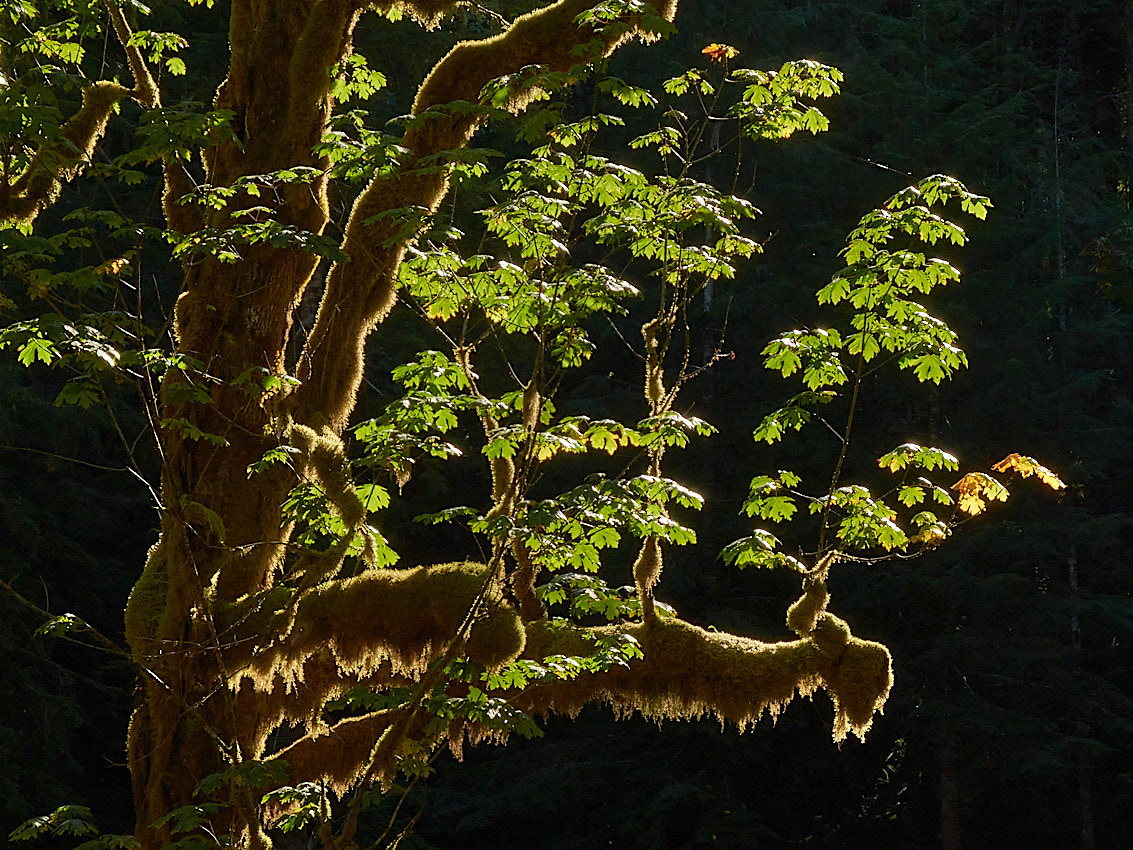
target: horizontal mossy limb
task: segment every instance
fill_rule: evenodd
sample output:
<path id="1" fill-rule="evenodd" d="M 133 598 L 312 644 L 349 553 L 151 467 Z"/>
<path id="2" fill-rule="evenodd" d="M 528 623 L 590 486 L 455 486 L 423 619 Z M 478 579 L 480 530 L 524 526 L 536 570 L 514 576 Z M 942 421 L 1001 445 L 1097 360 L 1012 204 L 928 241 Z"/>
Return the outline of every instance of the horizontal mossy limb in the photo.
<path id="1" fill-rule="evenodd" d="M 515 697 L 518 706 L 527 712 L 574 714 L 591 701 L 604 701 L 621 713 L 639 712 L 652 719 L 687 719 L 710 715 L 744 728 L 767 712 L 774 716 L 796 695 L 807 696 L 820 687 L 828 690 L 835 705 L 833 736 L 840 741 L 850 732 L 862 737 L 884 704 L 892 683 L 891 658 L 885 646 L 852 637 L 841 622 L 830 624 L 836 640 L 805 639 L 768 643 L 729 634 L 709 631 L 677 619 L 659 619 L 646 624 L 591 629 L 556 623 L 529 624 L 524 656 L 536 660 L 551 654 L 586 655 L 594 652 L 594 638 L 611 639 L 620 634 L 629 634 L 639 641 L 645 657 L 608 672 L 534 685 Z"/>
<path id="2" fill-rule="evenodd" d="M 251 678 L 262 690 L 275 690 L 280 682 L 293 683 L 302 680 L 304 663 L 315 655 L 328 653 L 342 672 L 364 676 L 386 667 L 399 676 L 418 673 L 457 636 L 470 610 L 479 603 L 483 609 L 474 622 L 464 651 L 486 667 L 493 667 L 517 657 L 523 649 L 525 635 L 517 613 L 499 602 L 486 566 L 470 561 L 404 570 L 371 570 L 353 578 L 329 581 L 312 591 L 297 605 L 293 623 L 279 643 L 256 654 L 239 678 Z"/>
<path id="3" fill-rule="evenodd" d="M 553 655 L 584 656 L 593 654 L 599 641 L 610 642 L 626 634 L 638 640 L 645 657 L 599 674 L 585 674 L 572 679 L 530 683 L 520 692 L 496 694 L 508 697 L 516 707 L 535 716 L 552 712 L 573 715 L 590 702 L 605 702 L 622 714 L 638 712 L 652 719 L 689 719 L 710 715 L 745 728 L 767 712 L 774 716 L 792 699 L 824 687 L 834 702 L 833 738 L 840 741 L 851 732 L 862 738 L 886 700 L 892 681 L 890 655 L 883 645 L 854 638 L 844 622 L 826 613 L 820 621 L 814 638 L 769 643 L 704 629 L 677 619 L 656 619 L 646 624 L 583 628 L 560 621 L 527 623 L 523 656 L 537 661 Z M 291 762 L 293 782 L 326 779 L 338 794 L 355 784 L 381 736 L 394 721 L 395 712 L 386 711 L 343 720 L 328 729 L 316 730 L 274 755 Z M 286 689 L 277 678 L 276 693 L 256 696 L 245 689 L 241 697 L 306 703 L 305 708 L 317 712 L 319 698 L 306 702 L 310 689 L 339 694 L 349 685 L 371 684 L 378 688 L 392 683 L 389 664 L 381 665 L 372 675 L 342 674 L 326 649 L 310 655 L 294 688 Z M 499 738 L 499 732 L 467 725 L 455 730 L 457 737 L 467 733 L 471 740 Z M 412 722 L 415 729 L 428 720 L 424 714 Z"/>

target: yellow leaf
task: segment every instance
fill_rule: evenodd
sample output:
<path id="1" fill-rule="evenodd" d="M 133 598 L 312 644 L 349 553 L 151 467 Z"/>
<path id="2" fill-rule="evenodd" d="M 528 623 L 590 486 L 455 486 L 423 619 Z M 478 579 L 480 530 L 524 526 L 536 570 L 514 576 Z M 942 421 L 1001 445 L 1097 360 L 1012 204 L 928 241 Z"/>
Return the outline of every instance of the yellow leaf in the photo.
<path id="1" fill-rule="evenodd" d="M 1009 494 L 1007 488 L 998 481 L 985 473 L 979 472 L 970 472 L 963 476 L 953 487 L 959 494 L 958 503 L 959 509 L 973 516 L 978 515 L 986 508 L 986 500 L 1006 501 Z"/>
<path id="2" fill-rule="evenodd" d="M 104 262 L 95 268 L 95 273 L 101 275 L 115 275 L 120 273 L 127 266 L 129 262 L 127 258 L 121 257 Z"/>
<path id="3" fill-rule="evenodd" d="M 991 467 L 996 471 L 1002 472 L 1013 471 L 1025 478 L 1034 475 L 1045 485 L 1055 490 L 1065 489 L 1066 485 L 1054 472 L 1039 463 L 1033 458 L 1017 453 L 1013 453 Z"/>

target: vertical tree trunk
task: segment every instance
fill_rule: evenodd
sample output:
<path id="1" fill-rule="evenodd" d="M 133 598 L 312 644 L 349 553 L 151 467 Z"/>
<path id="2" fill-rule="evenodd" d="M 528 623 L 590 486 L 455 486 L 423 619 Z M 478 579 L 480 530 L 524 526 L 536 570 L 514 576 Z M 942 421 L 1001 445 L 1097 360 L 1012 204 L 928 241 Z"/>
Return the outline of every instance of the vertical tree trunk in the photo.
<path id="1" fill-rule="evenodd" d="M 279 415 L 268 398 L 248 394 L 249 380 L 287 373 L 284 359 L 294 309 L 315 269 L 317 258 L 299 247 L 239 246 L 241 261 L 231 265 L 210 257 L 189 262 L 175 315 L 176 351 L 198 365 L 183 374 L 172 370 L 162 387 L 162 417 L 208 436 L 191 440 L 182 430 L 164 430 L 162 442 L 162 498 L 166 509 L 159 537 L 127 607 L 127 638 L 146 677 L 128 739 L 139 839 L 145 848 L 164 846 L 175 838 L 169 824 L 152 828 L 162 817 L 193 800 L 197 782 L 257 752 L 257 713 L 232 691 L 232 637 L 222 624 L 223 611 L 239 598 L 270 587 L 288 538 L 281 505 L 295 478 L 278 472 L 250 477 L 246 469 L 279 441 Z M 357 12 L 348 0 L 233 0 L 230 21 L 230 66 L 214 106 L 233 112 L 230 128 L 238 139 L 207 150 L 205 179 L 214 186 L 230 186 L 241 177 L 304 165 L 323 170 L 312 152 L 331 112 L 329 68 L 346 53 Z M 309 184 L 271 187 L 274 219 L 299 231 L 320 234 L 327 220 L 326 177 Z M 264 845 L 250 791 L 236 786 L 208 827 L 249 848 Z M 266 200 L 240 194 L 193 224 L 222 230 L 233 222 L 233 212 Z M 203 391 L 209 400 L 189 396 L 186 390 Z"/>
<path id="2" fill-rule="evenodd" d="M 232 689 L 243 664 L 281 640 L 271 629 L 249 634 L 230 622 L 233 606 L 270 589 L 283 568 L 291 531 L 282 506 L 290 488 L 319 465 L 315 452 L 337 452 L 361 382 L 363 340 L 393 304 L 395 274 L 408 238 L 380 214 L 409 205 L 434 211 L 447 191 L 447 177 L 435 168 L 413 169 L 423 160 L 467 143 L 480 118 L 462 114 L 434 117 L 406 132 L 403 170 L 375 178 L 357 200 L 340 246 L 349 259 L 330 268 L 315 323 L 296 369 L 300 385 L 294 392 L 248 393 L 259 377 L 288 375 L 285 356 L 296 313 L 319 259 L 300 245 L 238 245 L 241 260 L 230 265 L 210 256 L 189 262 L 175 313 L 176 352 L 192 364 L 184 373 L 172 369 L 162 387 L 161 421 L 181 425 L 162 434 L 162 530 L 126 608 L 126 632 L 133 656 L 146 675 L 130 728 L 128 748 L 137 817 L 137 837 L 144 850 L 162 847 L 176 839 L 172 823 L 154 826 L 173 811 L 197 801 L 200 780 L 263 753 L 265 736 L 281 721 L 250 686 Z M 204 149 L 205 180 L 214 187 L 234 187 L 243 177 L 265 182 L 259 193 L 237 192 L 225 208 L 189 216 L 172 190 L 165 209 L 174 228 L 223 232 L 252 207 L 268 206 L 270 218 L 296 234 L 321 235 L 328 220 L 327 163 L 312 153 L 328 126 L 332 104 L 330 69 L 350 54 L 353 29 L 363 7 L 406 7 L 429 18 L 457 4 L 446 0 L 372 4 L 349 0 L 232 0 L 229 25 L 230 65 L 214 106 L 231 113 L 230 129 L 236 138 Z M 627 33 L 615 27 L 609 35 L 578 27 L 574 20 L 590 0 L 560 0 L 519 19 L 501 36 L 458 46 L 436 65 L 418 92 L 415 114 L 452 101 L 474 102 L 488 80 L 537 62 L 562 72 L 584 60 L 574 48 L 581 42 L 595 59 L 622 43 Z M 236 846 L 259 848 L 270 843 L 261 830 L 256 794 L 233 782 L 205 824 L 210 835 L 229 836 Z M 247 467 L 283 441 L 297 447 L 304 433 L 319 444 L 293 457 L 293 468 L 249 476 Z M 273 171 L 310 168 L 312 182 L 270 182 Z M 371 758 L 373 741 L 364 741 L 352 755 L 359 764 Z M 671 20 L 678 0 L 654 3 Z M 454 635 L 436 635 L 442 645 Z"/>
<path id="3" fill-rule="evenodd" d="M 1080 826 L 1080 844 L 1081 850 L 1095 850 L 1094 822 L 1092 810 L 1092 778 L 1088 758 L 1079 759 L 1078 772 L 1078 797 L 1081 821 Z"/>
<path id="4" fill-rule="evenodd" d="M 1124 136 L 1126 151 L 1133 151 L 1133 0 L 1126 0 L 1124 11 L 1125 56 L 1125 84 L 1124 99 L 1125 113 Z"/>
<path id="5" fill-rule="evenodd" d="M 956 758 L 956 746 L 953 734 L 949 728 L 945 733 L 939 749 L 939 797 L 941 850 L 962 850 L 962 837 L 960 811 L 960 788 Z"/>

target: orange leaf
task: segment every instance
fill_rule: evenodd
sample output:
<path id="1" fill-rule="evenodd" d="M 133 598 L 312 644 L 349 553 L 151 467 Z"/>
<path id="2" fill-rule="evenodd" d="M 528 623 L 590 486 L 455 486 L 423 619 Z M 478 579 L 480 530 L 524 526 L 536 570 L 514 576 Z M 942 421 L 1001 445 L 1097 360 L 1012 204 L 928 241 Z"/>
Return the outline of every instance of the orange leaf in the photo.
<path id="1" fill-rule="evenodd" d="M 1002 472 L 1013 471 L 1019 474 L 1023 479 L 1034 475 L 1044 484 L 1055 490 L 1060 490 L 1066 487 L 1057 474 L 1039 463 L 1033 458 L 1017 453 L 1013 453 L 991 467 L 996 471 Z"/>
<path id="2" fill-rule="evenodd" d="M 1017 452 L 1009 455 L 1002 460 L 992 466 L 992 469 L 999 472 L 1005 472 L 1015 467 L 1022 456 Z"/>
<path id="3" fill-rule="evenodd" d="M 703 49 L 702 53 L 708 55 L 713 62 L 723 62 L 738 55 L 738 49 L 729 45 L 717 43 L 712 43 Z"/>

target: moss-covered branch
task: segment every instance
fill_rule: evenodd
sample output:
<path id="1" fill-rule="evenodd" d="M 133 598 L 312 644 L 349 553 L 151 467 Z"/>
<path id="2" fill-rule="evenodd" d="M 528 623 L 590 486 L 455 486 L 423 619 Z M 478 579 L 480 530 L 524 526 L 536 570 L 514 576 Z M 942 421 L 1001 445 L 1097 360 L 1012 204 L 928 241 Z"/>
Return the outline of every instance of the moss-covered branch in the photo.
<path id="1" fill-rule="evenodd" d="M 42 145 L 34 154 L 24 171 L 0 187 L 0 223 L 12 222 L 27 223 L 34 221 L 41 211 L 56 201 L 63 185 L 76 176 L 86 167 L 118 104 L 129 97 L 148 107 L 157 104 L 157 88 L 138 49 L 129 43 L 131 31 L 115 0 L 104 0 L 117 37 L 126 53 L 134 79 L 133 89 L 111 81 L 98 81 L 83 89 L 81 107 L 63 126 L 59 137 Z"/>
<path id="2" fill-rule="evenodd" d="M 528 683 L 522 691 L 497 693 L 528 714 L 575 714 L 588 703 L 605 702 L 621 715 L 636 712 L 653 719 L 690 719 L 708 715 L 744 728 L 768 713 L 774 716 L 791 700 L 825 688 L 834 703 L 833 737 L 840 741 L 850 733 L 863 737 L 886 701 L 892 683 L 891 656 L 883 645 L 853 637 L 845 622 L 825 612 L 826 588 L 815 582 L 791 609 L 791 626 L 806 633 L 801 639 L 769 643 L 704 629 L 676 619 L 654 618 L 645 623 L 588 628 L 546 620 L 521 624 L 515 614 L 496 601 L 477 624 L 464 652 L 487 667 L 518 657 L 539 661 L 553 655 L 591 656 L 598 644 L 629 635 L 639 643 L 645 657 L 603 673 Z M 248 737 L 260 755 L 272 729 L 284 722 L 308 724 L 309 733 L 276 755 L 291 762 L 293 781 L 328 780 L 339 793 L 357 782 L 373 759 L 380 736 L 399 724 L 417 729 L 425 716 L 418 711 L 384 711 L 340 722 L 328 730 L 318 726 L 323 703 L 360 684 L 381 688 L 418 681 L 452 638 L 483 585 L 487 568 L 472 564 L 455 564 L 403 572 L 387 571 L 329 584 L 301 607 L 295 625 L 279 651 L 259 653 L 242 676 L 238 700 L 265 724 Z M 468 729 L 473 739 L 500 734 L 498 730 Z"/>
<path id="3" fill-rule="evenodd" d="M 316 323 L 301 356 L 296 374 L 303 383 L 292 398 L 296 420 L 341 431 L 353 407 L 362 372 L 362 343 L 367 333 L 386 315 L 394 302 L 396 271 L 412 233 L 405 230 L 403 209 L 435 211 L 449 188 L 443 170 L 422 167 L 434 156 L 466 145 L 481 118 L 472 110 L 430 111 L 455 100 L 475 104 L 484 86 L 491 80 L 536 63 L 552 71 L 566 71 L 584 61 L 609 53 L 628 36 L 624 31 L 604 35 L 575 22 L 577 16 L 594 5 L 594 0 L 561 0 L 517 19 L 504 33 L 488 39 L 459 43 L 440 61 L 420 86 L 412 114 L 422 119 L 406 133 L 404 143 L 410 154 L 397 174 L 377 178 L 358 196 L 347 225 L 342 247 L 352 261 L 335 265 L 330 271 Z M 668 20 L 675 15 L 678 0 L 663 0 L 657 10 Z M 516 93 L 510 106 L 517 110 L 525 107 L 525 94 Z M 575 50 L 581 45 L 590 45 L 588 56 L 580 57 Z M 627 21 L 631 34 L 635 22 Z"/>
<path id="4" fill-rule="evenodd" d="M 555 654 L 580 655 L 593 653 L 593 638 L 630 634 L 639 641 L 645 657 L 626 668 L 616 667 L 605 673 L 536 685 L 515 696 L 515 705 L 535 715 L 551 712 L 573 715 L 589 702 L 604 701 L 625 715 L 636 711 L 652 719 L 688 719 L 709 715 L 746 727 L 766 712 L 774 716 L 796 695 L 808 696 L 820 687 L 826 689 L 835 704 L 834 738 L 841 741 L 849 732 L 863 737 L 887 698 L 892 683 L 891 658 L 885 646 L 853 637 L 843 622 L 827 615 L 814 637 L 791 641 L 767 643 L 719 632 L 711 632 L 679 620 L 657 618 L 644 625 L 590 629 L 543 623 L 528 625 L 525 657 L 536 659 Z"/>
<path id="5" fill-rule="evenodd" d="M 81 108 L 64 124 L 59 138 L 42 146 L 34 155 L 24 172 L 9 184 L 0 187 L 0 223 L 13 221 L 23 223 L 34 221 L 41 211 L 56 201 L 63 185 L 85 168 L 117 104 L 132 94 L 129 88 L 113 82 L 99 81 L 83 89 Z"/>
<path id="6" fill-rule="evenodd" d="M 311 781 L 325 781 L 335 793 L 342 794 L 358 781 L 368 765 L 370 756 L 382 735 L 388 730 L 396 717 L 396 712 L 387 710 L 340 721 L 318 735 L 307 735 L 272 756 L 287 762 L 289 779 L 294 784 Z"/>
<path id="7" fill-rule="evenodd" d="M 132 32 L 116 0 L 104 0 L 115 33 L 126 54 L 134 81 L 134 88 L 129 95 L 144 107 L 153 107 L 159 104 L 159 93 L 158 88 L 138 47 L 131 43 Z"/>
<path id="8" fill-rule="evenodd" d="M 257 689 L 269 693 L 301 683 L 307 688 L 326 676 L 308 676 L 315 671 L 309 663 L 313 659 L 333 660 L 337 669 L 353 676 L 388 675 L 418 676 L 458 635 L 469 611 L 480 607 L 464 651 L 488 667 L 516 658 L 524 647 L 524 633 L 517 614 L 500 603 L 485 565 L 467 562 L 404 570 L 373 570 L 352 578 L 325 583 L 302 599 L 282 629 L 270 631 L 282 637 L 273 647 L 248 648 L 251 655 L 238 678 L 250 679 Z M 245 629 L 258 630 L 260 626 L 250 620 Z M 327 680 L 326 688 L 335 688 L 337 683 Z"/>
<path id="9" fill-rule="evenodd" d="M 592 655 L 598 640 L 610 641 L 625 633 L 638 640 L 645 657 L 604 673 L 530 684 L 523 691 L 505 694 L 516 707 L 534 716 L 555 713 L 573 716 L 589 703 L 604 702 L 622 716 L 638 712 L 651 719 L 692 719 L 709 715 L 745 728 L 767 713 L 774 717 L 791 699 L 825 689 L 834 703 L 833 738 L 840 741 L 850 733 L 863 737 L 886 701 L 892 683 L 891 658 L 884 645 L 852 637 L 843 622 L 826 614 L 812 638 L 769 643 L 703 629 L 676 619 L 654 619 L 648 624 L 586 628 L 547 622 L 527 623 L 524 657 L 539 661 L 550 655 Z M 327 780 L 339 794 L 357 782 L 370 762 L 380 737 L 398 720 L 397 711 L 382 711 L 351 719 L 306 736 L 278 753 L 270 754 L 288 760 L 292 781 Z M 499 731 L 469 729 L 472 739 L 499 736 Z M 319 681 L 318 677 L 300 684 L 303 689 Z M 409 719 L 420 727 L 422 716 Z M 367 680 L 349 677 L 352 684 Z"/>

